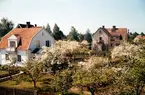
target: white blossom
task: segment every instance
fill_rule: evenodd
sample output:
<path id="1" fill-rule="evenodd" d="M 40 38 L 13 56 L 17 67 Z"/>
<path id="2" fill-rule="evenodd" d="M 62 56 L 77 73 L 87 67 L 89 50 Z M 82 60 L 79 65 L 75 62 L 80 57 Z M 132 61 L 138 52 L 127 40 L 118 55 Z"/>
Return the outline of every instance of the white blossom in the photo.
<path id="1" fill-rule="evenodd" d="M 126 43 L 124 43 L 120 45 L 115 47 L 114 48 L 111 53 L 111 57 L 113 58 L 122 57 L 120 56 L 131 57 L 129 58 L 133 57 L 137 57 L 139 52 L 141 51 L 140 46 L 137 46 L 132 44 Z"/>

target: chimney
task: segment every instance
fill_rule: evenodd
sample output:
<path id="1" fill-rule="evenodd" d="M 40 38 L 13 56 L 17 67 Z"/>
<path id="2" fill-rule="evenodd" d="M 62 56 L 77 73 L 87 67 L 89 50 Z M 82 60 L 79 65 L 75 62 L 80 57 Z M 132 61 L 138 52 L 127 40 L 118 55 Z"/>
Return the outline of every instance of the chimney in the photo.
<path id="1" fill-rule="evenodd" d="M 26 22 L 26 27 L 29 28 L 30 28 L 30 22 Z"/>
<path id="2" fill-rule="evenodd" d="M 37 27 L 37 24 L 33 25 L 36 27 Z"/>
<path id="3" fill-rule="evenodd" d="M 116 26 L 114 24 L 113 29 L 116 29 Z"/>
<path id="4" fill-rule="evenodd" d="M 105 28 L 104 24 L 103 26 L 102 24 L 102 28 Z"/>
<path id="5" fill-rule="evenodd" d="M 112 27 L 112 32 L 115 32 L 117 29 L 115 25 Z"/>

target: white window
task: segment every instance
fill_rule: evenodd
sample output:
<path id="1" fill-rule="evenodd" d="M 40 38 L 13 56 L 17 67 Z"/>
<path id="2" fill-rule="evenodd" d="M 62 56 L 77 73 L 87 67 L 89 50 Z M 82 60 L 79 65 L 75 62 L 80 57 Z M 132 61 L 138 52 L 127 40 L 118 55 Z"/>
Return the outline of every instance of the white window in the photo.
<path id="1" fill-rule="evenodd" d="M 16 45 L 15 41 L 10 41 L 10 47 L 16 47 Z"/>

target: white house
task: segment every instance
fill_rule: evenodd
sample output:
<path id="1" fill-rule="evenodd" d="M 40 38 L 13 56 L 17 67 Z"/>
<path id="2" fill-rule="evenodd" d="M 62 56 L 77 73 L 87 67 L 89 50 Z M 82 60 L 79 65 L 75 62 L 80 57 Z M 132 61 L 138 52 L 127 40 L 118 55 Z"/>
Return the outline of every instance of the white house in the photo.
<path id="1" fill-rule="evenodd" d="M 15 28 L 12 30 L 1 39 L 0 46 L 0 64 L 2 64 L 2 65 L 10 63 L 10 55 L 12 56 L 16 56 L 17 58 L 17 63 L 18 65 L 22 65 L 22 63 L 23 63 L 28 60 L 28 59 L 31 55 L 32 54 L 36 52 L 43 46 L 48 46 L 48 47 L 52 46 L 55 42 L 55 40 L 52 35 L 48 33 L 45 29 L 41 27 L 37 27 L 37 25 L 34 26 L 29 23 L 28 21 L 26 25 L 22 24 L 20 24 Z"/>

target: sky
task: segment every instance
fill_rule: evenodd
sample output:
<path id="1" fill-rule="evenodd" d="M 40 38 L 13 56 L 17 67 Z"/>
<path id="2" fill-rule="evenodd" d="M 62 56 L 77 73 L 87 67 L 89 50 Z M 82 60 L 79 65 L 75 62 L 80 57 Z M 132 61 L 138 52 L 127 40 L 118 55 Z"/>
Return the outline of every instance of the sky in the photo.
<path id="1" fill-rule="evenodd" d="M 51 27 L 52 30 L 53 28 L 55 23 L 57 24 L 64 33 L 64 34 L 68 34 L 71 30 L 71 26 L 74 26 L 79 33 L 85 33 L 88 28 L 90 29 L 91 33 L 94 33 L 97 29 L 103 25 L 105 25 L 105 27 L 111 27 L 114 25 L 119 28 L 128 28 L 130 32 L 139 32 L 137 33 L 144 32 L 145 34 L 145 0 L 0 0 L 0 19 L 4 17 L 6 17 L 10 20 L 11 20 L 15 23 L 15 27 L 18 23 L 25 23 L 29 20 L 32 24 L 36 24 L 39 26 L 46 26 L 47 23 L 49 23 Z"/>

